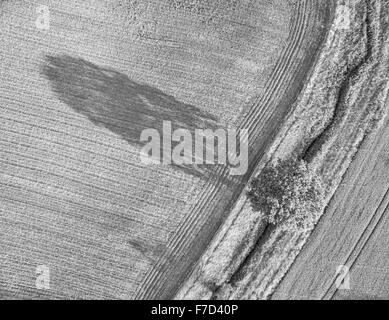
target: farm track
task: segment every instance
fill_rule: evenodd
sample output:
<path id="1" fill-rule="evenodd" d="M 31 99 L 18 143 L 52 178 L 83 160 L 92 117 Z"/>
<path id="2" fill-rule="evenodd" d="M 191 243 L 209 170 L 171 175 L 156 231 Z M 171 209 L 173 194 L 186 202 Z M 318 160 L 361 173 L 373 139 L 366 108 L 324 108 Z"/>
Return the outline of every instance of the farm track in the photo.
<path id="1" fill-rule="evenodd" d="M 389 188 L 385 194 L 385 195 L 376 211 L 375 211 L 370 220 L 359 239 L 353 248 L 351 253 L 346 259 L 344 265 L 349 267 L 350 271 L 352 272 L 357 260 L 360 256 L 364 254 L 364 250 L 375 232 L 382 224 L 385 217 L 388 213 L 389 199 Z M 332 299 L 335 295 L 337 290 L 333 282 L 330 288 L 326 292 L 322 299 Z M 385 208 L 381 209 L 382 205 Z M 383 269 L 384 272 L 388 270 Z"/>
<path id="2" fill-rule="evenodd" d="M 322 158 L 319 151 L 317 163 L 319 170 L 329 186 L 329 205 L 301 252 L 272 296 L 273 299 L 376 299 L 387 298 L 389 294 L 387 261 L 388 233 L 387 229 L 388 217 L 388 201 L 389 179 L 387 167 L 389 132 L 387 91 L 388 87 L 387 41 L 388 37 L 388 3 L 384 1 L 366 1 L 360 3 L 365 7 L 366 44 L 365 55 L 358 71 L 350 73 L 351 79 L 346 79 L 346 96 L 341 94 L 338 105 L 343 109 L 336 108 L 333 126 L 322 132 L 329 137 L 321 142 L 330 144 Z M 350 289 L 337 288 L 340 275 L 336 272 L 341 265 L 350 269 Z M 350 160 L 350 154 L 353 158 L 350 167 L 346 168 Z M 366 131 L 361 136 L 361 130 L 364 126 Z"/>
<path id="3" fill-rule="evenodd" d="M 251 146 L 253 150 L 250 154 L 254 155 L 250 160 L 249 165 L 251 172 L 263 154 L 265 147 L 271 138 L 271 134 L 264 139 L 263 130 L 273 117 L 278 103 L 274 100 L 285 94 L 284 88 L 290 88 L 294 72 L 301 62 L 296 58 L 302 51 L 301 46 L 310 27 L 315 28 L 315 19 L 321 20 L 313 13 L 324 9 L 313 1 L 307 1 L 299 1 L 295 21 L 289 41 L 272 75 L 264 94 L 256 101 L 240 127 L 241 128 L 249 128 L 250 136 L 257 145 Z M 242 189 L 234 191 L 231 196 L 232 200 L 227 207 L 217 208 L 217 201 L 228 196 L 221 194 L 219 179 L 215 184 L 210 184 L 203 192 L 199 201 L 193 206 L 190 220 L 179 229 L 176 237 L 168 244 L 177 260 L 184 266 L 182 259 L 189 252 L 193 252 L 193 257 L 198 257 L 217 229 L 217 225 L 204 221 L 221 215 L 215 212 L 215 207 L 219 212 L 227 211 L 240 193 Z M 136 295 L 138 299 L 158 297 L 169 297 L 176 292 L 177 287 L 170 288 L 166 285 L 166 281 L 159 281 L 160 274 L 168 254 L 162 257 L 145 278 Z M 195 241 L 198 252 L 196 253 L 185 240 L 190 233 L 210 234 L 211 236 L 201 241 L 202 245 Z M 212 226 L 213 231 L 198 231 L 201 225 Z M 174 278 L 180 273 L 170 267 L 170 277 Z M 220 171 L 220 177 L 226 175 L 227 171 Z M 305 65 L 305 73 L 310 67 Z M 277 128 L 281 123 L 277 123 L 273 128 Z M 164 277 L 170 279 L 168 275 L 164 272 Z M 286 106 L 284 113 L 288 110 Z M 313 54 L 308 49 L 309 54 Z M 276 121 L 281 119 L 272 119 Z M 316 50 L 318 45 L 316 42 Z"/>
<path id="4" fill-rule="evenodd" d="M 325 187 L 325 198 L 329 202 L 356 152 L 369 133 L 382 123 L 383 116 L 387 113 L 384 102 L 388 93 L 387 60 L 387 5 L 386 1 L 364 0 L 349 3 L 341 0 L 337 4 L 332 25 L 313 71 L 293 109 L 271 146 L 264 162 L 292 156 L 304 156 L 306 150 L 310 150 L 309 166 L 322 177 Z M 266 226 L 261 212 L 254 212 L 244 203 L 248 201 L 243 193 L 238 204 L 233 208 L 233 213 L 213 243 L 211 248 L 220 247 L 216 252 L 209 249 L 203 257 L 192 276 L 179 294 L 177 298 L 256 299 L 266 299 L 271 297 L 278 284 L 292 285 L 288 276 L 289 281 L 282 281 L 297 257 L 301 259 L 299 254 L 305 243 L 311 241 L 309 237 L 311 230 L 290 229 L 284 230 L 281 225 L 265 234 Z M 324 218 L 328 224 L 325 228 L 330 239 L 322 242 L 324 247 L 316 250 L 315 254 L 325 260 L 333 255 L 336 243 L 355 244 L 350 239 L 338 238 L 341 229 L 347 226 L 343 221 L 329 221 L 327 212 Z M 304 260 L 311 267 L 310 274 L 314 280 L 320 279 L 324 271 L 317 268 L 319 264 Z M 344 6 L 350 13 L 352 27 L 344 25 Z M 300 296 L 284 290 L 281 298 L 295 298 Z M 301 285 L 300 298 L 307 298 L 304 294 L 309 290 Z M 300 274 L 292 280 L 298 283 L 306 275 Z M 313 220 L 312 229 L 325 209 L 323 206 L 321 213 Z M 294 272 L 308 271 L 300 264 Z M 368 220 L 354 226 L 367 226 Z M 333 231 L 332 225 L 339 226 L 339 230 Z M 335 266 L 328 274 L 334 275 Z M 356 230 L 347 236 L 357 235 Z M 348 212 L 349 219 L 355 217 Z M 240 273 L 235 277 L 236 269 Z"/>
<path id="5" fill-rule="evenodd" d="M 278 0 L 274 1 L 275 9 L 270 11 L 267 1 L 258 1 L 249 9 L 243 1 L 237 14 L 225 11 L 231 18 L 215 26 L 204 26 L 191 12 L 166 12 L 156 14 L 160 28 L 154 37 L 139 38 L 127 12 L 115 7 L 115 1 L 73 1 L 73 4 L 53 1 L 50 5 L 51 23 L 48 33 L 35 28 L 37 0 L 1 3 L 2 39 L 9 52 L 1 52 L 1 91 L 0 186 L 3 196 L 0 203 L 1 231 L 0 283 L 3 288 L 0 294 L 32 298 L 48 296 L 36 290 L 33 268 L 43 263 L 54 270 L 51 297 L 86 298 L 134 298 L 135 291 L 149 268 L 162 253 L 166 253 L 165 265 L 175 267 L 179 262 L 172 260 L 172 253 L 165 243 L 176 231 L 176 226 L 186 220 L 188 206 L 195 201 L 197 192 L 202 190 L 203 182 L 196 177 L 165 167 L 148 168 L 139 164 L 138 149 L 133 146 L 137 123 L 131 110 L 132 102 L 147 113 L 161 109 L 158 99 L 192 111 L 191 104 L 200 107 L 203 115 L 210 109 L 217 116 L 229 115 L 220 124 L 236 126 L 235 119 L 249 109 L 247 100 L 259 95 L 279 56 L 289 33 L 288 22 L 291 17 L 289 6 Z M 73 94 L 83 96 L 84 89 L 88 93 L 81 106 L 74 103 Z M 136 103 L 138 95 L 145 94 L 152 107 Z M 89 116 L 107 110 L 96 124 Z M 154 17 L 147 12 L 139 18 L 142 23 Z M 90 88 L 100 88 L 101 80 L 106 90 L 95 92 Z M 62 74 L 65 81 L 53 78 L 53 74 Z M 108 88 L 119 88 L 116 97 Z M 80 81 L 82 85 L 76 88 L 68 85 Z M 165 41 L 163 37 L 170 37 L 179 41 Z M 226 198 L 219 197 L 223 207 L 229 194 Z M 221 27 L 222 33 L 215 33 L 215 27 Z M 82 105 L 86 106 L 91 113 L 83 112 Z M 221 222 L 219 215 L 211 223 Z M 240 24 L 241 18 L 249 23 Z M 209 184 L 216 182 L 209 177 Z M 223 185 L 220 178 L 217 183 Z"/>
<path id="6" fill-rule="evenodd" d="M 384 278 L 377 283 L 378 279 L 387 274 L 386 260 L 382 253 L 374 257 L 373 252 L 381 249 L 385 251 L 389 237 L 386 226 L 389 215 L 389 177 L 387 173 L 387 158 L 389 147 L 388 141 L 389 133 L 389 123 L 387 119 L 382 129 L 363 143 L 343 181 L 329 205 L 326 214 L 320 221 L 303 250 L 273 295 L 272 299 L 303 299 L 366 298 L 387 298 L 389 294 L 389 287 Z M 337 290 L 335 283 L 337 277 L 336 270 L 339 265 L 347 266 L 350 271 L 350 282 L 351 290 Z"/>
<path id="7" fill-rule="evenodd" d="M 6 285 L 5 294 L 32 297 L 44 295 L 35 290 L 33 268 L 39 263 L 46 263 L 55 268 L 55 281 L 51 297 L 90 298 L 170 298 L 208 244 L 232 206 L 281 123 L 309 70 L 322 37 L 328 1 L 301 0 L 296 2 L 297 6 L 287 41 L 280 58 L 269 71 L 263 67 L 268 82 L 255 88 L 264 92 L 246 108 L 240 128 L 250 128 L 250 166 L 248 175 L 238 180 L 239 187 L 225 185 L 228 169 L 217 169 L 218 179 L 210 176 L 205 187 L 192 177 L 164 167 L 153 169 L 140 168 L 136 156 L 138 151 L 130 146 L 133 141 L 121 139 L 115 132 L 126 129 L 133 136 L 135 132 L 132 126 L 137 124 L 125 109 L 129 100 L 113 105 L 117 118 L 113 112 L 104 114 L 106 121 L 116 121 L 110 132 L 103 126 L 90 122 L 84 114 L 79 114 L 53 92 L 49 79 L 39 72 L 41 66 L 47 66 L 47 55 L 59 63 L 63 54 L 81 69 L 88 65 L 89 70 L 107 72 L 106 83 L 112 85 L 108 78 L 118 74 L 129 82 L 133 79 L 161 89 L 165 97 L 177 95 L 168 89 L 179 87 L 177 99 L 200 102 L 185 91 L 185 82 L 200 92 L 209 79 L 202 80 L 201 64 L 195 71 L 186 69 L 185 63 L 191 62 L 181 43 L 168 43 L 162 48 L 155 45 L 156 40 L 145 39 L 138 51 L 132 49 L 138 43 L 126 35 L 123 42 L 120 23 L 94 18 L 86 4 L 78 3 L 77 10 L 65 4 L 52 7 L 52 31 L 46 34 L 34 29 L 36 1 L 25 1 L 29 6 L 8 7 L 1 14 L 9 19 L 4 38 L 14 56 L 5 70 L 6 78 L 1 87 L 1 177 L 0 189 L 3 195 L 0 205 L 2 235 L 0 245 L 10 252 L 11 261 L 3 267 L 7 274 L 0 279 Z M 202 107 L 220 99 L 220 92 L 228 92 L 231 96 L 223 95 L 223 103 L 235 113 L 241 105 L 233 102 L 240 96 L 248 97 L 241 77 L 224 71 L 219 76 L 221 83 L 215 85 Z M 264 34 L 273 46 L 261 47 L 262 31 L 254 28 L 255 49 L 256 56 L 261 57 L 278 43 L 278 39 L 269 39 L 269 35 L 282 38 L 284 30 L 277 22 L 273 32 Z M 178 39 L 181 34 L 188 45 L 193 44 L 186 37 L 184 18 L 179 17 L 178 36 L 174 25 L 166 25 Z M 23 285 L 10 291 L 9 280 L 13 268 L 19 272 Z M 149 73 L 151 63 L 165 65 L 171 60 L 166 69 L 175 77 L 158 72 Z M 236 50 L 224 52 L 218 48 L 217 55 L 227 55 L 227 63 L 241 53 Z M 155 56 L 156 51 L 169 52 L 167 48 L 177 50 L 175 58 L 170 54 Z M 145 61 L 135 60 L 133 53 L 148 52 Z M 201 186 L 201 197 L 194 196 L 196 190 L 187 189 L 187 185 Z M 282 19 L 289 16 L 278 2 Z M 87 104 L 98 104 L 100 100 L 90 99 Z M 119 71 L 111 72 L 101 66 L 108 66 Z M 81 70 L 69 69 L 74 73 L 83 75 Z M 213 70 L 214 60 L 207 56 Z M 251 59 L 250 55 L 243 55 L 243 59 Z M 199 58 L 195 62 L 206 63 Z"/>

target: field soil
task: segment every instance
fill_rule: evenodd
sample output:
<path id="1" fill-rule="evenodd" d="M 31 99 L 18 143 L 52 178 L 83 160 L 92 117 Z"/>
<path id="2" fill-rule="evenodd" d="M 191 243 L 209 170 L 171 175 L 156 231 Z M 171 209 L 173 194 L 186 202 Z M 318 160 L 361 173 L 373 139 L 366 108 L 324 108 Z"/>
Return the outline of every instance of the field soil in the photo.
<path id="1" fill-rule="evenodd" d="M 389 118 L 387 118 L 382 128 L 363 143 L 351 165 L 345 177 L 330 203 L 325 214 L 320 221 L 293 265 L 273 294 L 272 299 L 387 299 L 389 295 L 388 261 L 389 231 L 387 227 L 389 222 L 389 197 L 388 193 L 389 187 Z M 336 287 L 343 275 L 338 272 L 340 266 L 345 266 L 349 271 L 349 287 L 344 286 Z"/>
<path id="2" fill-rule="evenodd" d="M 0 295 L 4 298 L 78 298 L 89 299 L 108 298 L 119 299 L 168 298 L 173 296 L 224 220 L 277 131 L 302 87 L 325 35 L 331 2 L 326 0 L 204 1 L 204 5 L 192 6 L 190 1 L 136 1 L 72 0 L 68 1 L 1 1 L 0 6 L 0 191 Z M 250 129 L 249 172 L 244 176 L 231 180 L 227 167 L 218 167 L 210 171 L 170 166 L 147 166 L 139 161 L 139 134 L 145 128 L 159 128 L 163 119 L 191 130 L 195 126 Z M 50 291 L 36 289 L 37 267 L 44 265 L 50 269 Z M 48 31 L 36 28 L 37 8 L 43 4 L 49 7 L 50 25 Z"/>
<path id="3" fill-rule="evenodd" d="M 225 223 L 179 293 L 176 298 L 249 299 L 267 299 L 271 297 L 306 243 L 320 218 L 327 215 L 326 207 L 334 196 L 358 150 L 368 137 L 380 128 L 387 113 L 386 101 L 389 89 L 388 8 L 386 1 L 376 0 L 337 1 L 324 44 L 303 89 L 295 102 L 263 159 L 259 163 L 256 172 L 280 159 L 295 158 L 305 162 L 308 166 L 323 182 L 325 203 L 319 213 L 311 213 L 309 226 L 291 228 L 284 224 L 274 226 L 266 223 L 266 212 L 254 212 L 250 206 L 246 193 L 242 193 Z M 379 228 L 386 206 L 386 190 L 383 186 L 383 191 L 376 194 L 378 198 L 371 217 L 359 226 L 363 232 L 351 234 L 357 238 L 345 244 L 339 242 L 341 248 L 352 246 L 346 260 L 352 261 L 369 238 L 373 238 L 371 231 Z M 328 246 L 322 251 L 314 246 L 316 258 L 327 259 L 327 254 L 338 242 L 342 228 L 346 228 L 345 223 L 333 224 L 325 219 L 328 241 L 320 242 L 320 246 Z M 313 259 L 311 274 L 317 281 L 321 274 L 314 273 L 317 260 Z M 300 279 L 297 275 L 290 284 L 286 279 L 284 287 L 295 284 Z M 348 214 L 351 219 L 362 219 L 363 213 L 351 217 L 352 205 Z M 294 292 L 281 292 L 282 297 L 293 296 Z M 325 294 L 331 296 L 337 295 L 330 288 Z M 306 270 L 300 264 L 293 270 Z M 300 287 L 298 294 L 303 295 L 304 288 Z M 361 176 L 363 172 L 359 171 L 355 179 Z"/>

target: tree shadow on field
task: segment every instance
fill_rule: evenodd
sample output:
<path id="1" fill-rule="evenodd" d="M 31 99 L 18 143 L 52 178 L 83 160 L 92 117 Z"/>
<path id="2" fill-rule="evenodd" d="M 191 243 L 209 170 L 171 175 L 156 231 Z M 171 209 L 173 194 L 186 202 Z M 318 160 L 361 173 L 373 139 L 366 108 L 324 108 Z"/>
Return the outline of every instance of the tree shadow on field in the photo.
<path id="1" fill-rule="evenodd" d="M 190 130 L 193 135 L 194 129 L 210 129 L 214 130 L 218 128 L 218 118 L 192 105 L 184 103 L 154 87 L 134 81 L 127 76 L 114 70 L 100 67 L 83 59 L 66 55 L 52 56 L 48 55 L 41 73 L 50 81 L 52 88 L 59 100 L 70 106 L 74 110 L 85 116 L 93 123 L 98 126 L 102 126 L 120 136 L 129 143 L 141 147 L 145 145 L 140 140 L 141 132 L 146 129 L 157 129 L 162 138 L 162 129 L 163 121 L 171 121 L 172 129 L 182 128 Z M 171 164 L 176 169 L 201 178 L 211 178 L 219 179 L 217 166 L 213 165 L 191 166 L 187 165 L 183 166 Z M 231 183 L 232 179 L 225 179 L 224 183 Z"/>

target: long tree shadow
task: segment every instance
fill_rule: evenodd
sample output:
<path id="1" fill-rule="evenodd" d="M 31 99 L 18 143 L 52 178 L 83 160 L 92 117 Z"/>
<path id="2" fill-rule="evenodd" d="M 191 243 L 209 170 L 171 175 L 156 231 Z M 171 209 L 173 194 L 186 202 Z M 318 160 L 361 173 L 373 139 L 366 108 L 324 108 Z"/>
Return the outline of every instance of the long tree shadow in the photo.
<path id="1" fill-rule="evenodd" d="M 214 130 L 218 128 L 218 118 L 192 105 L 184 103 L 158 89 L 148 85 L 137 83 L 126 75 L 111 69 L 103 68 L 85 60 L 67 55 L 52 56 L 48 55 L 41 73 L 50 81 L 52 88 L 59 100 L 65 103 L 79 113 L 84 115 L 95 125 L 102 126 L 120 136 L 131 144 L 141 146 L 140 137 L 141 132 L 146 129 L 157 129 L 162 138 L 162 129 L 163 121 L 171 121 L 172 129 L 181 128 L 189 129 L 193 134 L 194 129 L 210 129 Z M 174 168 L 202 178 L 219 179 L 217 166 L 204 165 L 200 166 L 179 165 L 171 164 Z M 236 183 L 236 179 L 222 178 L 224 183 Z"/>

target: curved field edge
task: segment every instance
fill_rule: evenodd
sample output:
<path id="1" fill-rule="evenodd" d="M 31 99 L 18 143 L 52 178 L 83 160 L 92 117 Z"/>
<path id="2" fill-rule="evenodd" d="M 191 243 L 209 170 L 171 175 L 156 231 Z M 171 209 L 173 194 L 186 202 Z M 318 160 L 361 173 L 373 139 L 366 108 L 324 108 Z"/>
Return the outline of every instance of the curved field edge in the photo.
<path id="1" fill-rule="evenodd" d="M 249 175 L 254 170 L 256 165 L 281 124 L 280 119 L 284 119 L 291 108 L 289 101 L 295 99 L 296 87 L 301 85 L 301 79 L 305 79 L 312 63 L 313 55 L 324 39 L 324 33 L 321 27 L 327 17 L 328 1 L 300 0 L 294 2 L 299 13 L 296 17 L 292 27 L 294 31 L 291 34 L 281 58 L 271 77 L 267 88 L 250 107 L 250 111 L 239 127 L 248 129 L 253 138 L 252 142 L 249 162 Z M 136 299 L 171 298 L 175 294 L 193 266 L 197 262 L 227 216 L 231 208 L 239 197 L 248 179 L 248 175 L 239 178 L 236 186 L 233 190 L 223 187 L 223 180 L 229 177 L 228 168 L 220 168 L 216 170 L 219 176 L 216 181 L 211 179 L 200 192 L 190 209 L 190 215 L 186 222 L 179 226 L 167 245 L 169 250 L 160 256 L 153 266 L 144 277 L 134 297 Z M 196 235 L 194 240 L 192 235 Z"/>
<path id="2" fill-rule="evenodd" d="M 295 155 L 307 161 L 312 169 L 319 173 L 326 185 L 326 204 L 331 199 L 359 146 L 367 135 L 380 126 L 385 115 L 384 104 L 388 90 L 388 30 L 387 26 L 388 4 L 380 0 L 360 0 L 350 1 L 338 0 L 332 25 L 328 33 L 326 41 L 309 79 L 269 150 L 258 166 L 257 172 L 270 161 Z M 263 215 L 252 211 L 244 194 L 242 194 L 224 225 L 188 280 L 181 289 L 176 298 L 181 299 L 197 298 L 210 299 L 264 299 L 268 298 L 286 273 L 308 238 L 311 231 L 292 231 L 268 228 L 264 222 Z M 350 23 L 348 28 L 343 18 L 345 11 L 349 13 Z"/>

